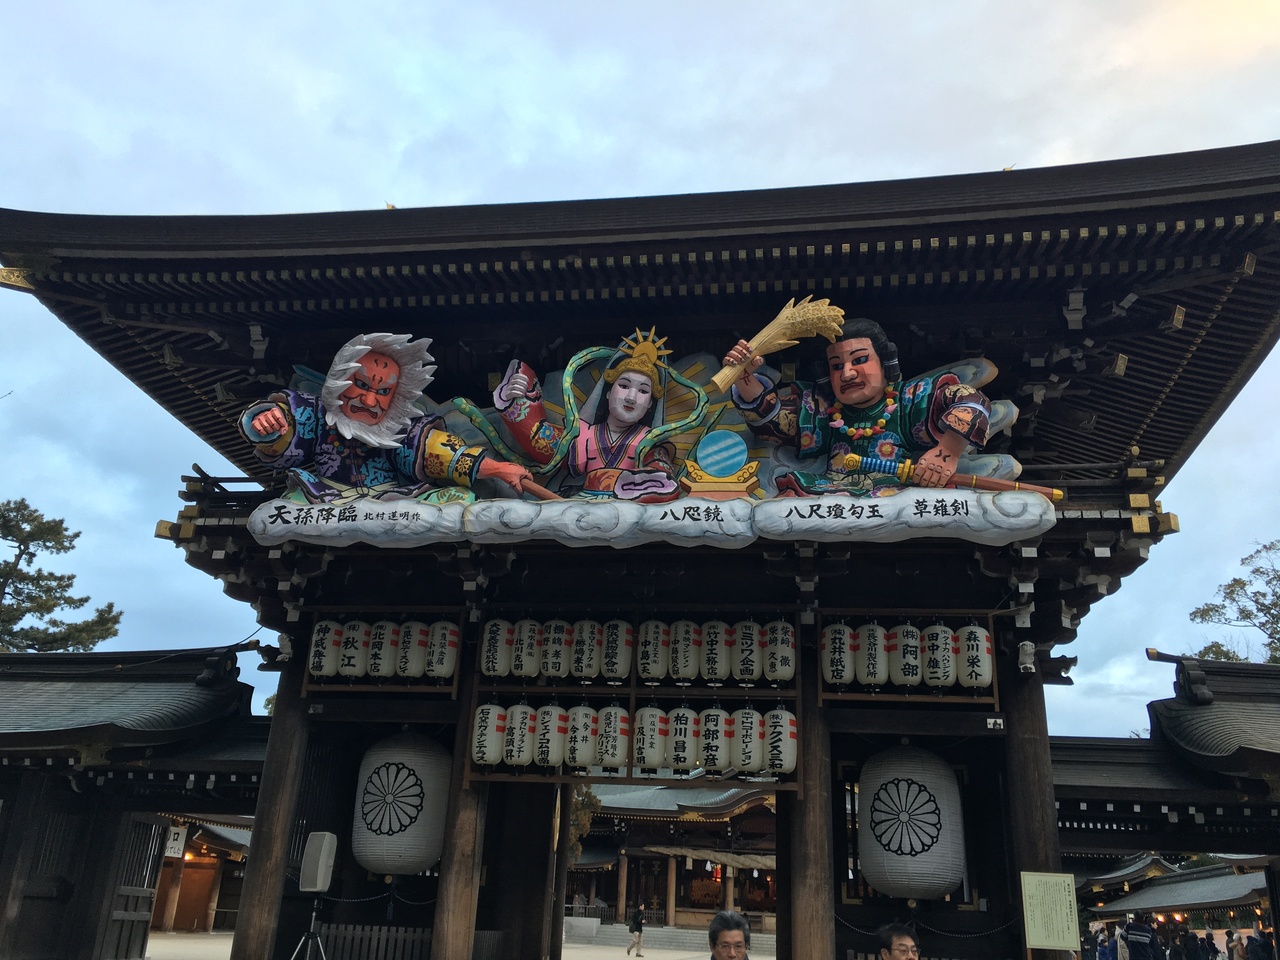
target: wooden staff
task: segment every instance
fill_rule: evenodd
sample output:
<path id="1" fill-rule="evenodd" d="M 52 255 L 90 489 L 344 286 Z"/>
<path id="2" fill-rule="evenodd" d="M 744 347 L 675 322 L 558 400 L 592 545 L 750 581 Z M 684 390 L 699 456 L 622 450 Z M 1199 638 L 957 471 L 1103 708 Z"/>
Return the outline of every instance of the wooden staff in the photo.
<path id="1" fill-rule="evenodd" d="M 995 491 L 1027 491 L 1042 495 L 1054 502 L 1060 502 L 1066 497 L 1061 489 L 1033 485 L 1016 481 L 984 477 L 969 474 L 955 473 L 945 486 L 951 488 L 964 487 Z M 912 482 L 915 465 L 910 459 L 899 462 L 850 454 L 845 457 L 844 465 L 847 472 L 878 473 L 894 476 L 902 483 Z"/>
<path id="2" fill-rule="evenodd" d="M 544 501 L 560 501 L 565 499 L 530 479 L 524 479 L 521 483 L 521 491 L 531 493 L 537 498 Z"/>

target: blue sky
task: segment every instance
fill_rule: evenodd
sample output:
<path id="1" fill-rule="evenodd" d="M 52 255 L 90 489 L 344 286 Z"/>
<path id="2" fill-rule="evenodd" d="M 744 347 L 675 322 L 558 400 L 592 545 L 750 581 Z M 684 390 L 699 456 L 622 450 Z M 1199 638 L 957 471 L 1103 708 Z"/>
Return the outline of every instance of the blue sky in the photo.
<path id="1" fill-rule="evenodd" d="M 0 207 L 75 213 L 251 214 L 684 193 L 861 181 L 1020 168 L 1192 150 L 1275 139 L 1280 131 L 1280 4 L 1176 0 L 1047 4 L 980 2 L 907 6 L 891 2 L 514 3 L 274 3 L 62 2 L 11 7 L 0 42 L 0 81 L 8 107 L 0 138 Z M 215 645 L 242 639 L 256 629 L 251 610 L 220 595 L 216 583 L 185 565 L 177 548 L 152 538 L 155 522 L 177 514 L 179 477 L 195 461 L 213 473 L 231 469 L 25 295 L 0 290 L 0 355 L 18 362 L 0 393 L 0 498 L 22 497 L 83 532 L 78 550 L 47 565 L 79 574 L 78 589 L 125 609 L 122 635 L 102 649 Z M 1145 647 L 1184 652 L 1221 635 L 1186 620 L 1257 542 L 1280 536 L 1279 454 L 1257 433 L 1258 413 L 1275 408 L 1280 359 L 1269 360 L 1161 499 L 1183 525 L 1117 593 L 1097 604 L 1066 653 L 1080 657 L 1075 686 L 1049 690 L 1050 732 L 1122 736 L 1146 726 L 1145 703 L 1168 693 L 1173 668 L 1145 661 Z M 260 702 L 275 678 L 256 673 Z"/>

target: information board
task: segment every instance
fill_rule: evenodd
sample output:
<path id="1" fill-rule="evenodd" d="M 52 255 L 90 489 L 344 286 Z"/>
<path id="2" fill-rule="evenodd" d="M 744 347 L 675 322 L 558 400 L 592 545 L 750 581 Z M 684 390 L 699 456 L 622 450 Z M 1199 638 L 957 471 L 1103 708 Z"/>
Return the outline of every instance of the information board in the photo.
<path id="1" fill-rule="evenodd" d="M 1070 874 L 1021 872 L 1021 881 L 1024 924 L 1027 948 L 1065 950 L 1075 952 L 1080 951 L 1080 939 L 1074 877 Z"/>

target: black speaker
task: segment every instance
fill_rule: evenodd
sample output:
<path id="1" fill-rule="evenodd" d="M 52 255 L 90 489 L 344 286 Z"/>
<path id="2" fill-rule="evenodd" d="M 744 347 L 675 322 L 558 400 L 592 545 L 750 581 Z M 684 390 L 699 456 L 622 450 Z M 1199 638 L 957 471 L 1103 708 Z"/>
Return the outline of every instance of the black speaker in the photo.
<path id="1" fill-rule="evenodd" d="M 324 893 L 328 891 L 331 881 L 333 868 L 337 850 L 337 838 L 335 834 L 324 832 L 313 832 L 308 835 L 299 877 L 299 891 L 307 893 Z"/>

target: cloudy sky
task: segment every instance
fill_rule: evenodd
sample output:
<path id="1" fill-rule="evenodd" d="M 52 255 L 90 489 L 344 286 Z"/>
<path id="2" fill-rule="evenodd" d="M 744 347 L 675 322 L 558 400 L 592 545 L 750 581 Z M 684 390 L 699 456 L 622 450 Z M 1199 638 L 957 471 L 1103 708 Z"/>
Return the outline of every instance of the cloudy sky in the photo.
<path id="1" fill-rule="evenodd" d="M 1280 5 L 1268 0 L 1075 0 L 1066 3 L 726 2 L 437 2 L 109 3 L 64 1 L 7 8 L 0 46 L 0 83 L 8 107 L 0 136 L 0 207 L 87 214 L 254 214 L 651 195 L 877 180 L 1066 164 L 1266 141 L 1280 136 Z M 213 473 L 231 469 L 23 294 L 0 290 L 0 355 L 16 363 L 0 393 L 0 499 L 21 497 L 83 532 L 77 551 L 47 565 L 79 574 L 78 589 L 126 610 L 120 638 L 102 649 L 204 646 L 240 640 L 257 629 L 251 613 L 185 564 L 176 548 L 151 538 L 155 522 L 177 514 L 179 477 L 195 461 Z M 1183 525 L 1116 594 L 1095 606 L 1069 653 L 1080 657 L 1075 686 L 1049 691 L 1050 732 L 1118 736 L 1147 727 L 1145 703 L 1168 693 L 1173 668 L 1145 661 L 1145 647 L 1180 653 L 1221 635 L 1189 623 L 1186 614 L 1234 572 L 1256 541 L 1280 537 L 1279 455 L 1259 442 L 1257 412 L 1275 409 L 1280 359 L 1270 359 L 1161 499 Z M 273 675 L 253 674 L 261 698 L 273 688 Z"/>

